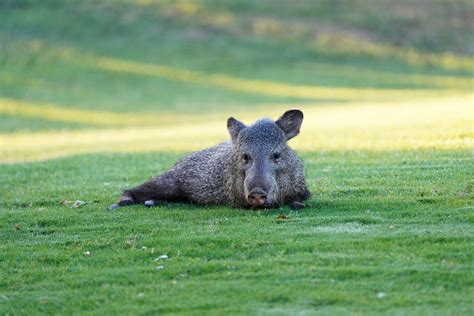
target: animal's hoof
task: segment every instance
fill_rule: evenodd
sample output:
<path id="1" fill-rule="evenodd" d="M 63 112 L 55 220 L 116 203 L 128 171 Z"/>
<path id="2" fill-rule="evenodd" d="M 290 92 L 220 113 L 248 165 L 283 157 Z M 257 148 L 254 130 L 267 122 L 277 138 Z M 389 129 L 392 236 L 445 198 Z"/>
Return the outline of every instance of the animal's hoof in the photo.
<path id="1" fill-rule="evenodd" d="M 111 205 L 108 209 L 109 211 L 113 211 L 121 206 L 117 205 L 119 204 L 115 204 Z"/>
<path id="2" fill-rule="evenodd" d="M 158 205 L 158 203 L 157 203 L 153 200 L 148 200 L 144 202 L 144 205 L 147 207 L 153 207 Z"/>
<path id="3" fill-rule="evenodd" d="M 299 210 L 304 208 L 305 206 L 306 205 L 300 202 L 295 201 L 290 204 L 290 208 L 294 210 Z"/>

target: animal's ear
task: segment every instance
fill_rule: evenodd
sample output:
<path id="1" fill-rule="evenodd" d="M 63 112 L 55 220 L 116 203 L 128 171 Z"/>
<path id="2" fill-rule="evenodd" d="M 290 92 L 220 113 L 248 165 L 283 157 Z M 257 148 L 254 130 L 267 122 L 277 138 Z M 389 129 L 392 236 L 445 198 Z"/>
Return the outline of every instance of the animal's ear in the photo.
<path id="1" fill-rule="evenodd" d="M 294 109 L 286 111 L 278 120 L 274 121 L 284 132 L 287 140 L 291 139 L 299 134 L 301 125 L 303 120 L 303 114 L 300 110 Z"/>
<path id="2" fill-rule="evenodd" d="M 245 128 L 246 127 L 245 124 L 236 119 L 232 117 L 229 117 L 227 121 L 227 127 L 232 140 L 233 141 L 235 141 L 241 130 Z"/>

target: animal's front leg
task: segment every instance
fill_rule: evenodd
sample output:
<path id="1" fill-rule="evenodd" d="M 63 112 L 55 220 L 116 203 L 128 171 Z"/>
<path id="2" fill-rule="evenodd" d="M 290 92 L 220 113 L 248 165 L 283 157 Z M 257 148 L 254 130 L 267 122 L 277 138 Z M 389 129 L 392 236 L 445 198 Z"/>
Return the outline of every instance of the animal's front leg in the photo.
<path id="1" fill-rule="evenodd" d="M 309 198 L 310 194 L 309 190 L 305 189 L 301 193 L 296 195 L 293 199 L 290 200 L 288 204 L 291 209 L 295 210 L 299 210 L 305 208 L 306 206 L 303 202 Z"/>
<path id="2" fill-rule="evenodd" d="M 298 201 L 294 201 L 289 203 L 289 207 L 293 210 L 300 210 L 306 207 L 306 205 Z"/>

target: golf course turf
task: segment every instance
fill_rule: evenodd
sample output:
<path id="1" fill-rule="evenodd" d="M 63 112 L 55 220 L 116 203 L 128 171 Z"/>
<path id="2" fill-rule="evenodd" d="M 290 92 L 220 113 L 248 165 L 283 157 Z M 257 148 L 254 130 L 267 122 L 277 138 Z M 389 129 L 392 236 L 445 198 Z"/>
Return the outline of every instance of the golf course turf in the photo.
<path id="1" fill-rule="evenodd" d="M 208 315 L 350 315 L 469 315 L 473 313 L 474 273 L 474 159 L 473 155 L 474 121 L 472 23 L 466 22 L 474 11 L 470 1 L 407 1 L 397 5 L 390 1 L 349 1 L 344 5 L 321 1 L 147 1 L 143 0 L 72 1 L 7 1 L 0 5 L 0 315 L 70 314 L 119 315 L 154 314 Z M 306 115 L 299 135 L 288 143 L 303 159 L 311 196 L 305 209 L 294 212 L 287 207 L 258 211 L 174 203 L 152 208 L 138 205 L 107 211 L 124 190 L 169 169 L 183 155 L 227 140 L 226 118 L 232 115 L 248 124 L 263 116 L 275 119 L 289 108 L 300 108 Z M 448 9 L 457 18 L 456 37 L 441 33 L 451 27 L 441 13 Z"/>

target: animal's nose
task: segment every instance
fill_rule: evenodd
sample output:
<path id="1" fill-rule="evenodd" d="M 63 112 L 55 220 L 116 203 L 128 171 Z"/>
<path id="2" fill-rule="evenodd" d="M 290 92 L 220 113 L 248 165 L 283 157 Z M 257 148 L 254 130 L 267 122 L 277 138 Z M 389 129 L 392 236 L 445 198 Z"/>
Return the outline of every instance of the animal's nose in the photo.
<path id="1" fill-rule="evenodd" d="M 266 204 L 267 198 L 266 193 L 260 188 L 255 188 L 251 190 L 251 191 L 248 195 L 247 199 L 250 204 L 254 206 L 262 206 Z"/>

